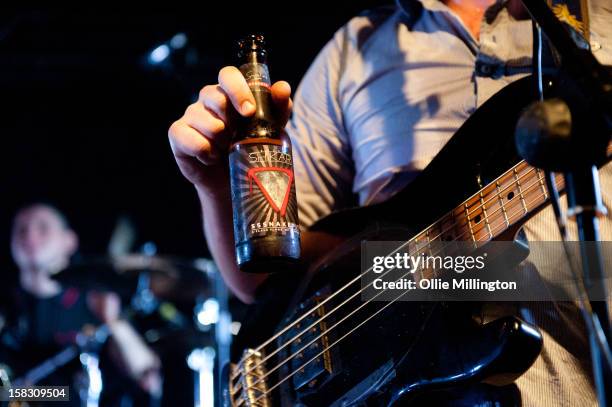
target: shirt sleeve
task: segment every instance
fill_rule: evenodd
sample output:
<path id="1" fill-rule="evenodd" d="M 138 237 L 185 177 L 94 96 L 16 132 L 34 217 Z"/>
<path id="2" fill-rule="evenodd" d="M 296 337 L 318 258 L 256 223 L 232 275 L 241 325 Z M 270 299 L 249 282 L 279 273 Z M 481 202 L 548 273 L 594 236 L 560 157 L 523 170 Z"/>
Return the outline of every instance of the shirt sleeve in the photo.
<path id="1" fill-rule="evenodd" d="M 349 142 L 343 127 L 342 113 L 338 100 L 340 79 L 344 57 L 344 50 L 346 46 L 344 38 L 344 29 L 340 29 L 321 51 L 305 75 L 295 95 L 293 114 L 287 126 L 287 132 L 292 142 L 296 188 L 300 222 L 302 226 L 309 227 L 317 220 L 336 209 L 349 206 L 355 203 L 352 187 L 354 172 Z"/>

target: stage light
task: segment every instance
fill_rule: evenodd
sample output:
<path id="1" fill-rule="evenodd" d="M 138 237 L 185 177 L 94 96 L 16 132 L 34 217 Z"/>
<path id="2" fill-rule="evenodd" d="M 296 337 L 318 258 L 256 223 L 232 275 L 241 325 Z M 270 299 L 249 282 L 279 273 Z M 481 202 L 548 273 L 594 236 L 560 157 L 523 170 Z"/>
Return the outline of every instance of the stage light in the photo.
<path id="1" fill-rule="evenodd" d="M 100 397 L 103 387 L 102 376 L 99 367 L 99 358 L 94 354 L 85 352 L 80 354 L 79 359 L 86 372 L 88 380 L 88 386 L 85 394 L 82 395 L 82 399 L 86 401 L 86 407 L 98 407 Z"/>
<path id="2" fill-rule="evenodd" d="M 219 304 L 217 300 L 210 298 L 205 301 L 202 305 L 200 309 L 197 314 L 197 320 L 201 325 L 206 326 L 214 324 L 218 322 L 219 316 Z"/>
<path id="3" fill-rule="evenodd" d="M 178 33 L 172 37 L 170 41 L 170 47 L 174 49 L 179 49 L 184 48 L 187 43 L 187 36 L 183 33 Z"/>
<path id="4" fill-rule="evenodd" d="M 142 253 L 146 256 L 153 256 L 157 254 L 157 247 L 155 243 L 154 242 L 148 241 L 143 244 L 142 249 Z"/>
<path id="5" fill-rule="evenodd" d="M 214 381 L 214 370 L 216 353 L 213 347 L 204 347 L 206 348 L 195 349 L 188 355 L 187 360 L 188 367 L 197 373 L 196 384 L 196 397 L 194 405 L 196 407 L 214 407 L 214 392 L 215 388 Z"/>
<path id="6" fill-rule="evenodd" d="M 169 57 L 170 53 L 170 48 L 167 44 L 162 44 L 152 50 L 149 55 L 148 60 L 150 64 L 155 65 L 161 64 L 163 62 Z"/>
<path id="7" fill-rule="evenodd" d="M 185 57 L 185 49 L 189 40 L 185 33 L 179 32 L 174 35 L 168 40 L 158 45 L 145 55 L 146 63 L 149 66 L 166 68 L 172 64 L 172 60 L 176 58 L 178 54 L 180 59 Z"/>

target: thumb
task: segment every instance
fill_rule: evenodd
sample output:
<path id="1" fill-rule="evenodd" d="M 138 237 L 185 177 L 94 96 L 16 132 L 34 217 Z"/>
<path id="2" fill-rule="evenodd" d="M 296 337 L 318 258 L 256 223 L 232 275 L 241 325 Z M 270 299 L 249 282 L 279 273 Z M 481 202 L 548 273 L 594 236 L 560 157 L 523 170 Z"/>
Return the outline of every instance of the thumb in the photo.
<path id="1" fill-rule="evenodd" d="M 289 84 L 285 81 L 278 81 L 272 85 L 271 89 L 272 97 L 276 106 L 279 111 L 281 123 L 284 125 L 287 121 L 291 112 L 292 107 L 291 92 L 291 88 Z"/>

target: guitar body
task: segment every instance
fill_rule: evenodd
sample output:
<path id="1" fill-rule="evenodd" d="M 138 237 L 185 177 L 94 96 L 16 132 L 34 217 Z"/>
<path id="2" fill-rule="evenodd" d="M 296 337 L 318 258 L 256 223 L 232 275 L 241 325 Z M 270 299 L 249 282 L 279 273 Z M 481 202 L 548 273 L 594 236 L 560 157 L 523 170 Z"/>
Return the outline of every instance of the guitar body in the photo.
<path id="1" fill-rule="evenodd" d="M 374 301 L 363 307 L 360 296 L 348 300 L 359 288 L 358 282 L 353 289 L 320 306 L 298 325 L 279 337 L 278 344 L 285 343 L 308 327 L 314 325 L 300 341 L 285 348 L 270 360 L 269 366 L 275 366 L 297 353 L 299 354 L 269 376 L 270 383 L 274 384 L 296 372 L 275 391 L 272 405 L 285 406 L 343 406 L 356 401 L 368 406 L 407 405 L 422 405 L 432 392 L 470 386 L 481 383 L 503 386 L 510 384 L 531 365 L 540 352 L 542 339 L 536 330 L 515 317 L 505 317 L 484 325 L 474 317 L 479 309 L 474 303 L 396 302 L 385 308 L 388 302 Z M 358 262 L 351 264 L 346 258 L 342 268 L 336 264 L 324 270 L 335 277 L 331 279 L 316 276 L 297 306 L 282 305 L 277 294 L 290 290 L 291 284 L 271 284 L 265 288 L 270 300 L 268 304 L 257 308 L 258 319 L 251 313 L 243 333 L 254 330 L 249 339 L 257 338 L 251 348 L 273 333 L 264 334 L 260 322 L 283 310 L 292 309 L 289 315 L 281 319 L 283 327 L 325 300 L 328 294 L 341 288 L 354 274 L 347 271 L 361 270 Z M 504 389 L 499 395 L 513 399 L 511 405 L 515 405 L 516 395 L 513 389 Z M 349 311 L 330 313 L 342 303 Z M 323 324 L 317 322 L 322 315 L 329 315 Z M 321 350 L 334 343 L 338 344 L 321 354 Z M 342 338 L 348 332 L 355 333 Z M 351 253 L 358 258 L 359 253 Z"/>
<path id="2" fill-rule="evenodd" d="M 480 400 L 496 400 L 503 405 L 516 405 L 519 401 L 515 388 L 508 386 L 531 366 L 541 350 L 542 339 L 537 329 L 511 315 L 485 324 L 477 318 L 480 304 L 456 302 L 443 303 L 363 301 L 360 295 L 361 240 L 406 241 L 518 162 L 514 146 L 514 126 L 521 110 L 534 99 L 532 78 L 525 78 L 508 86 L 482 106 L 461 128 L 423 172 L 403 190 L 384 203 L 340 211 L 321 220 L 311 228 L 329 254 L 310 265 L 309 271 L 280 274 L 272 277 L 260 290 L 258 303 L 251 308 L 233 345 L 232 366 L 225 393 L 227 405 L 336 406 L 439 405 L 434 400 L 444 400 L 452 405 L 474 405 Z M 516 243 L 517 251 L 511 255 L 517 264 L 527 255 L 524 244 Z M 506 240 L 514 240 L 519 224 L 501 237 Z M 495 396 L 488 393 L 495 386 L 502 386 Z M 276 333 L 277 337 L 272 342 L 264 342 Z"/>

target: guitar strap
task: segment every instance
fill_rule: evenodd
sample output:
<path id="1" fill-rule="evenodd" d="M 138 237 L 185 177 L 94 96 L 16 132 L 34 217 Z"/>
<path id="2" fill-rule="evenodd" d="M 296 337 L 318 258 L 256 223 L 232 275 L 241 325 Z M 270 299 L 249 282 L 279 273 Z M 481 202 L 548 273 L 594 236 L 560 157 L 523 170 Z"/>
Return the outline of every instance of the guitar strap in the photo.
<path id="1" fill-rule="evenodd" d="M 556 17 L 563 23 L 574 41 L 580 48 L 590 50 L 589 10 L 588 7 L 588 0 L 545 0 L 551 9 Z M 543 34 L 542 59 L 543 68 L 558 68 L 560 64 L 560 57 L 546 38 Z"/>
<path id="2" fill-rule="evenodd" d="M 566 25 L 573 36 L 577 36 L 577 42 L 581 42 L 586 41 L 587 47 L 590 38 L 589 27 L 589 13 L 587 0 L 546 0 L 549 6 L 557 18 Z"/>

